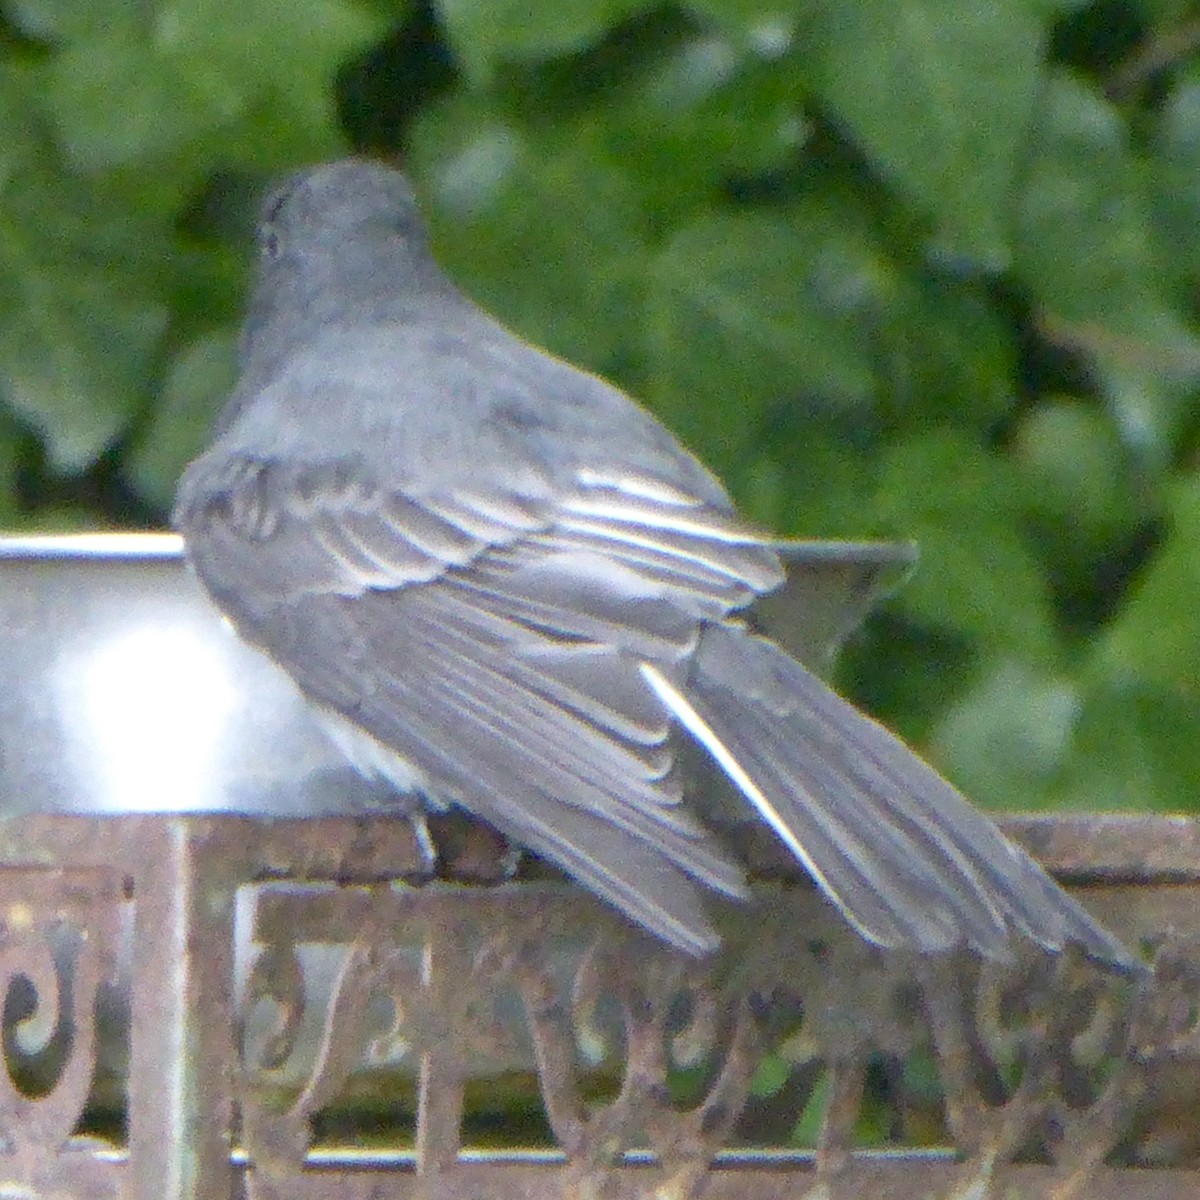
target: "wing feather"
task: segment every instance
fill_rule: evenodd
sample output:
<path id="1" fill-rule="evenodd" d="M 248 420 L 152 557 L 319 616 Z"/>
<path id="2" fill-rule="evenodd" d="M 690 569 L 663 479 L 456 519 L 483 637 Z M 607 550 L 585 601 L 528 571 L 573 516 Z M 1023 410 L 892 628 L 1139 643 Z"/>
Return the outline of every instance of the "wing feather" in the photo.
<path id="1" fill-rule="evenodd" d="M 671 717 L 638 672 L 645 658 L 676 670 L 695 650 L 701 624 L 779 581 L 779 562 L 764 540 L 723 511 L 671 484 L 623 474 L 573 476 L 556 492 L 459 486 L 420 496 L 380 489 L 346 461 L 296 467 L 234 459 L 204 486 L 194 475 L 182 494 L 181 515 L 191 559 L 247 639 L 261 645 L 289 670 L 312 699 L 379 747 L 356 761 L 382 765 L 389 778 L 420 781 L 438 800 L 455 802 L 555 861 L 663 936 L 696 951 L 716 944 L 694 885 L 743 895 L 744 875 L 682 803 L 671 739 Z"/>

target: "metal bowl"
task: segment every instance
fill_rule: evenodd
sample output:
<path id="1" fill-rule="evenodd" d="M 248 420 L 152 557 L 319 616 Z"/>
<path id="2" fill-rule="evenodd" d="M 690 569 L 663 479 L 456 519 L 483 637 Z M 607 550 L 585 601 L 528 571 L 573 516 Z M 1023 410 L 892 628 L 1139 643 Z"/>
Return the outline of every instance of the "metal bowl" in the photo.
<path id="1" fill-rule="evenodd" d="M 351 769 L 311 714 L 296 686 L 267 657 L 243 643 L 217 612 L 183 559 L 181 539 L 170 533 L 92 533 L 72 535 L 0 536 L 0 762 L 3 784 L 0 813 L 233 813 L 268 816 L 344 814 L 379 805 L 381 790 Z M 791 567 L 789 582 L 764 608 L 764 624 L 803 658 L 820 663 L 875 599 L 881 587 L 912 561 L 911 547 L 887 543 L 796 542 L 779 546 Z"/>
<path id="2" fill-rule="evenodd" d="M 167 532 L 0 538 L 0 753 L 6 814 L 40 811 L 84 813 L 223 812 L 264 815 L 345 813 L 371 801 L 374 792 L 327 740 L 291 679 L 259 652 L 245 645 L 217 612 L 183 559 L 181 538 Z"/>

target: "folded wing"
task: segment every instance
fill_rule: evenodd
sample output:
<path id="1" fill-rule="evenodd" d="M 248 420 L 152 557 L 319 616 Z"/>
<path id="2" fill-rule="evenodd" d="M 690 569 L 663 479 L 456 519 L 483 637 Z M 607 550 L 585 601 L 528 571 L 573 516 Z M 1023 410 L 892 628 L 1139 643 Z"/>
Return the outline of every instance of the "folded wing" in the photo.
<path id="1" fill-rule="evenodd" d="M 673 719 L 638 673 L 643 660 L 676 672 L 695 650 L 703 619 L 717 619 L 778 581 L 779 564 L 765 542 L 724 514 L 660 481 L 589 472 L 567 489 L 502 493 L 466 488 L 418 498 L 375 490 L 350 464 L 333 462 L 303 469 L 225 458 L 216 477 L 204 480 L 202 459 L 183 488 L 178 516 L 196 569 L 244 637 L 279 660 L 314 701 L 375 744 L 357 760 L 385 765 L 400 787 L 418 778 L 435 802 L 455 802 L 560 865 L 657 934 L 696 954 L 718 944 L 700 901 L 701 887 L 742 896 L 743 873 L 683 806 L 669 742 Z"/>

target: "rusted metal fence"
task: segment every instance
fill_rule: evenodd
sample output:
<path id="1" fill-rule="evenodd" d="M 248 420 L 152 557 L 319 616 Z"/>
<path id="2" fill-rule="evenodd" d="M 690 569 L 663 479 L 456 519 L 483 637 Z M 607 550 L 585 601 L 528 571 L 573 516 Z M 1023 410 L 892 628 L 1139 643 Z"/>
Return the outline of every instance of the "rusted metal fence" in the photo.
<path id="1" fill-rule="evenodd" d="M 386 882 L 422 867 L 407 825 L 380 819 L 286 821 L 162 816 L 23 816 L 0 823 L 0 965 L 6 995 L 0 1196 L 149 1199 L 575 1196 L 848 1197 L 1055 1196 L 1184 1198 L 1200 1195 L 1200 824 L 1187 819 L 1071 816 L 1010 820 L 1007 828 L 1156 966 L 1153 981 L 1139 988 L 1071 958 L 1034 956 L 1003 969 L 963 960 L 905 961 L 863 947 L 765 841 L 746 840 L 760 902 L 726 915 L 728 949 L 716 962 L 692 963 L 665 950 L 565 883 L 531 880 L 476 887 L 440 883 L 413 890 Z M 477 1080 L 535 1079 L 549 1137 L 528 1151 L 471 1145 Z M 86 1135 L 112 1044 L 128 1046 L 121 1132 Z M 322 1122 L 329 1111 L 355 1114 L 355 1079 L 374 1069 L 411 1085 L 375 1096 L 372 1134 Z M 812 1126 L 813 1148 L 794 1149 L 799 1121 Z"/>

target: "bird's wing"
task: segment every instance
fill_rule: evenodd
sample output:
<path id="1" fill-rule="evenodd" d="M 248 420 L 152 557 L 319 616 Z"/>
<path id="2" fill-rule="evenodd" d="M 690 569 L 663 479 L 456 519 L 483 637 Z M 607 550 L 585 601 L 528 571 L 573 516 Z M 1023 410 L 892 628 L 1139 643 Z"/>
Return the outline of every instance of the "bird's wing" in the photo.
<path id="1" fill-rule="evenodd" d="M 378 488 L 350 461 L 296 465 L 225 455 L 214 468 L 199 464 L 184 485 L 177 514 L 193 565 L 244 637 L 266 649 L 314 699 L 423 777 L 431 794 L 458 803 L 567 869 L 655 932 L 695 953 L 716 944 L 692 880 L 734 895 L 745 889 L 742 874 L 682 807 L 669 746 L 670 717 L 641 677 L 637 663 L 649 660 L 672 672 L 694 651 L 703 618 L 719 616 L 779 582 L 779 562 L 765 541 L 730 516 L 667 483 L 618 471 L 581 471 L 564 487 L 528 476 L 517 490 L 464 486 L 418 497 Z"/>

